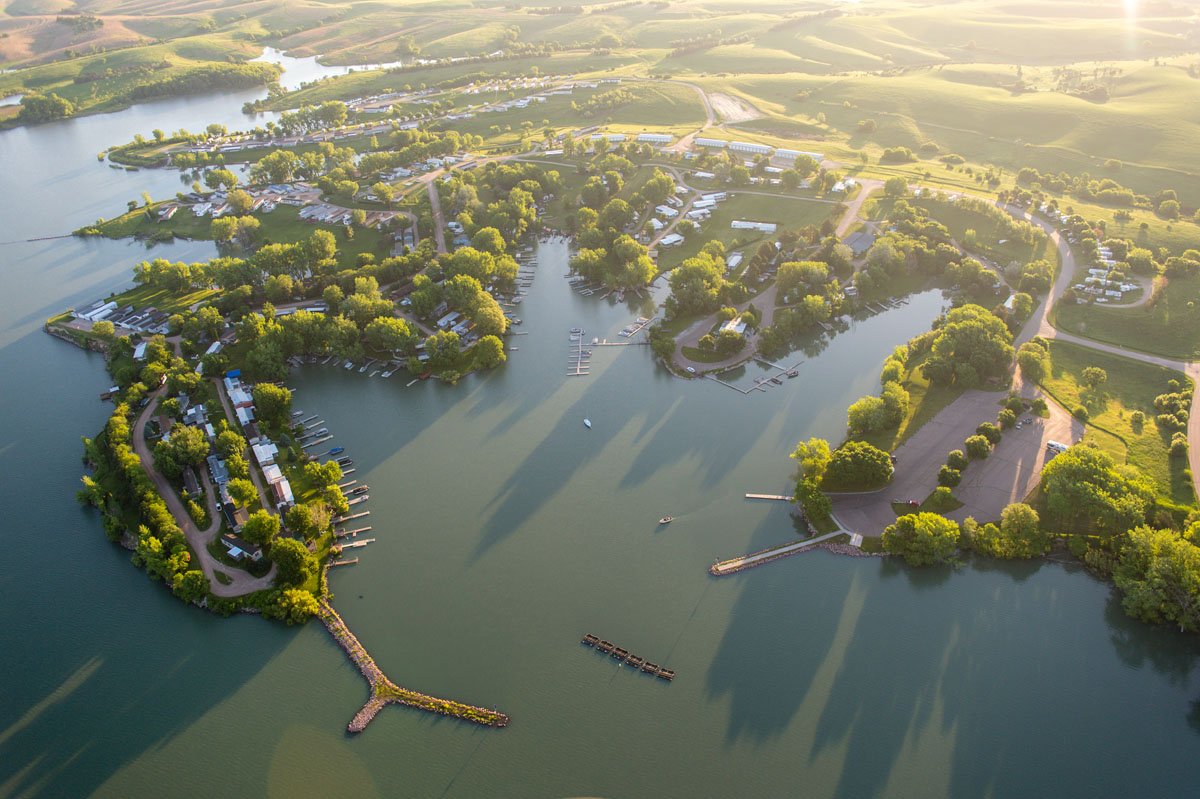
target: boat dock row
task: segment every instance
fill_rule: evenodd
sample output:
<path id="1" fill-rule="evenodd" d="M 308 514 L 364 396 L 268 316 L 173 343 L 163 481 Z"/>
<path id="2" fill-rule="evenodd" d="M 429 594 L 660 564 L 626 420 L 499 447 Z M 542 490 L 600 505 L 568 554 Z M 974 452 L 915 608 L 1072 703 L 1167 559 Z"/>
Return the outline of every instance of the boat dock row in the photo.
<path id="1" fill-rule="evenodd" d="M 583 338 L 584 332 L 582 328 L 571 328 L 568 338 L 569 343 L 568 366 L 567 376 L 583 376 L 589 374 L 591 351 L 583 349 Z"/>
<path id="2" fill-rule="evenodd" d="M 598 653 L 606 654 L 623 665 L 627 663 L 635 669 L 647 674 L 651 674 L 667 681 L 672 681 L 675 675 L 674 670 L 659 666 L 637 655 L 630 654 L 628 650 L 619 647 L 588 632 L 582 637 L 581 644 L 594 648 Z"/>

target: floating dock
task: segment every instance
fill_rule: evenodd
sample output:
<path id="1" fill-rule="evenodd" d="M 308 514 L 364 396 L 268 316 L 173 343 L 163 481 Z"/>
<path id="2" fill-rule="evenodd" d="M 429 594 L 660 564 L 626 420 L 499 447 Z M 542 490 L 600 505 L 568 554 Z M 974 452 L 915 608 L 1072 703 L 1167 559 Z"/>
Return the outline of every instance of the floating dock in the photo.
<path id="1" fill-rule="evenodd" d="M 606 654 L 623 665 L 627 663 L 636 671 L 656 676 L 667 681 L 672 681 L 675 675 L 674 670 L 663 668 L 610 642 L 599 638 L 593 634 L 587 632 L 581 640 L 581 644 L 593 648 L 598 652 Z"/>

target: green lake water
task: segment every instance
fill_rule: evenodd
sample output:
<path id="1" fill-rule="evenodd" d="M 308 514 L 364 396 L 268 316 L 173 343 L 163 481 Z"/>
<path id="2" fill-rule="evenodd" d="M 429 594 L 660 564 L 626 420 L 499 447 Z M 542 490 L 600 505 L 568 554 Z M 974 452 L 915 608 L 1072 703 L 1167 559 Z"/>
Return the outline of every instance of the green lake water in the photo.
<path id="1" fill-rule="evenodd" d="M 589 377 L 566 377 L 569 327 L 607 339 L 644 310 L 570 293 L 564 244 L 541 246 L 538 271 L 507 366 L 452 386 L 308 365 L 293 374 L 296 407 L 320 415 L 369 487 L 373 544 L 358 550 L 360 564 L 332 571 L 334 604 L 383 669 L 400 685 L 509 712 L 508 729 L 485 729 L 400 707 L 387 707 L 362 736 L 348 737 L 344 727 L 366 697 L 366 684 L 317 623 L 291 630 L 250 616 L 224 620 L 181 604 L 105 540 L 98 518 L 75 504 L 81 436 L 96 433 L 111 408 L 96 398 L 107 386 L 102 360 L 41 333 L 43 318 L 122 287 L 145 249 L 127 242 L 57 240 L 0 244 L 0 501 L 8 519 L 0 527 L 4 647 L 0 648 L 0 796 L 747 796 L 864 797 L 1191 796 L 1200 777 L 1196 640 L 1126 620 L 1109 587 L 1074 567 L 970 561 L 957 568 L 911 571 L 896 563 L 811 552 L 718 581 L 706 572 L 713 561 L 790 540 L 798 535 L 783 503 L 746 501 L 745 492 L 786 492 L 794 442 L 815 435 L 838 439 L 849 402 L 876 389 L 879 366 L 894 344 L 925 330 L 946 302 L 934 291 L 783 360 L 804 360 L 799 378 L 748 397 L 710 381 L 680 381 L 655 366 L 646 347 L 595 347 Z M 173 172 L 121 172 L 95 162 L 95 151 L 149 129 L 247 124 L 238 111 L 249 93 L 152 104 L 124 112 L 0 134 L 0 242 L 55 235 L 120 210 L 144 189 L 163 197 L 181 185 Z M 589 631 L 678 672 L 671 684 L 622 668 L 578 643 Z M 214 254 L 210 244 L 154 249 L 150 254 L 193 261 Z M 747 386 L 763 369 L 754 365 L 734 381 Z"/>

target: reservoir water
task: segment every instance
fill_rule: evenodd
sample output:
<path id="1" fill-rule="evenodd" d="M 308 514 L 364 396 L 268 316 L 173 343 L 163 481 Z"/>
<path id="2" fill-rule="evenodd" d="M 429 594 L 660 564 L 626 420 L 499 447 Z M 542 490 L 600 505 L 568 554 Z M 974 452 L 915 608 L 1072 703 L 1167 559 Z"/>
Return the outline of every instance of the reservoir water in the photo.
<path id="1" fill-rule="evenodd" d="M 494 731 L 391 706 L 356 739 L 342 731 L 367 694 L 364 682 L 318 624 L 292 630 L 252 617 L 221 619 L 181 604 L 106 541 L 96 516 L 76 506 L 81 436 L 95 434 L 111 408 L 96 398 L 107 386 L 102 360 L 41 333 L 43 318 L 127 285 L 132 264 L 148 255 L 195 261 L 215 252 L 204 242 L 147 250 L 125 242 L 25 239 L 57 235 L 121 209 L 145 189 L 160 198 L 180 186 L 174 172 L 120 172 L 97 162 L 95 152 L 157 127 L 199 129 L 212 120 L 243 128 L 245 93 L 153 103 L 119 113 L 0 133 L 0 376 L 0 536 L 4 642 L 0 652 L 0 796 L 722 796 L 1191 796 L 1200 777 L 1197 642 L 1127 620 L 1108 587 L 1080 570 L 1056 565 L 971 561 L 955 569 L 911 571 L 896 563 L 809 553 L 718 581 L 706 573 L 713 561 L 797 537 L 783 506 L 745 501 L 743 493 L 787 490 L 790 449 L 803 437 L 840 438 L 848 402 L 877 388 L 878 367 L 894 344 L 926 329 L 945 301 L 933 291 L 801 354 L 800 378 L 748 397 L 709 381 L 681 381 L 656 368 L 646 347 L 595 348 L 591 376 L 566 377 L 568 329 L 608 339 L 640 311 L 568 292 L 564 245 L 542 245 L 538 271 L 507 366 L 453 385 L 379 378 L 330 367 L 303 367 L 291 379 L 298 408 L 321 415 L 370 488 L 374 543 L 360 551 L 361 562 L 332 572 L 333 603 L 385 671 L 399 684 L 510 713 L 511 727 Z M 622 669 L 577 642 L 589 631 L 677 671 L 671 684 Z"/>

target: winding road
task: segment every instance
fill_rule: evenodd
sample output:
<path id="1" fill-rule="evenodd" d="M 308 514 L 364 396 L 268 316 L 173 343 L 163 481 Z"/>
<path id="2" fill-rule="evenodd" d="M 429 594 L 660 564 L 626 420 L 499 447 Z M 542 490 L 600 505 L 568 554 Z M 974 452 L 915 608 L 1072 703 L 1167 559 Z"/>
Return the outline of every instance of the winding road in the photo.
<path id="1" fill-rule="evenodd" d="M 198 469 L 204 487 L 208 511 L 211 524 L 206 530 L 200 530 L 193 521 L 172 486 L 155 468 L 152 452 L 145 438 L 145 427 L 157 405 L 157 400 L 165 393 L 165 386 L 149 396 L 150 400 L 134 423 L 133 432 L 133 448 L 146 472 L 160 494 L 196 556 L 200 569 L 209 581 L 211 593 L 219 597 L 234 597 L 273 587 L 276 568 L 273 563 L 268 574 L 257 579 L 241 569 L 228 566 L 216 560 L 208 550 L 208 544 L 216 537 L 221 525 L 221 516 L 216 507 L 216 492 L 205 469 Z M 218 569 L 231 580 L 227 586 L 214 575 Z"/>
<path id="2" fill-rule="evenodd" d="M 891 500 L 924 499 L 937 485 L 937 474 L 949 450 L 959 448 L 979 423 L 994 420 L 1005 397 L 1004 393 L 968 390 L 923 426 L 896 451 L 897 471 L 891 486 L 870 494 L 832 495 L 834 515 L 842 527 L 867 535 L 878 535 L 897 518 Z M 972 464 L 954 493 L 964 506 L 944 515 L 958 521 L 969 515 L 981 519 L 998 519 L 1005 505 L 1024 500 L 1038 483 L 1047 454 L 1045 442 L 1077 443 L 1083 436 L 1086 427 L 1048 397 L 1049 418 L 1008 432 L 986 460 Z M 1013 343 L 1018 348 L 1036 336 L 1073 343 L 1090 349 L 1184 372 L 1200 386 L 1200 364 L 1179 361 L 1124 349 L 1059 331 L 1049 321 L 1051 307 L 1071 284 L 1077 268 L 1075 255 L 1054 226 L 1022 210 L 1003 205 L 1004 209 L 1046 230 L 1061 256 L 1061 267 L 1053 287 Z M 1200 391 L 1194 395 L 1188 423 L 1189 461 L 1194 487 L 1200 497 Z M 1013 385 L 1026 399 L 1041 395 L 1037 387 L 1023 381 L 1018 371 L 1013 377 Z"/>

